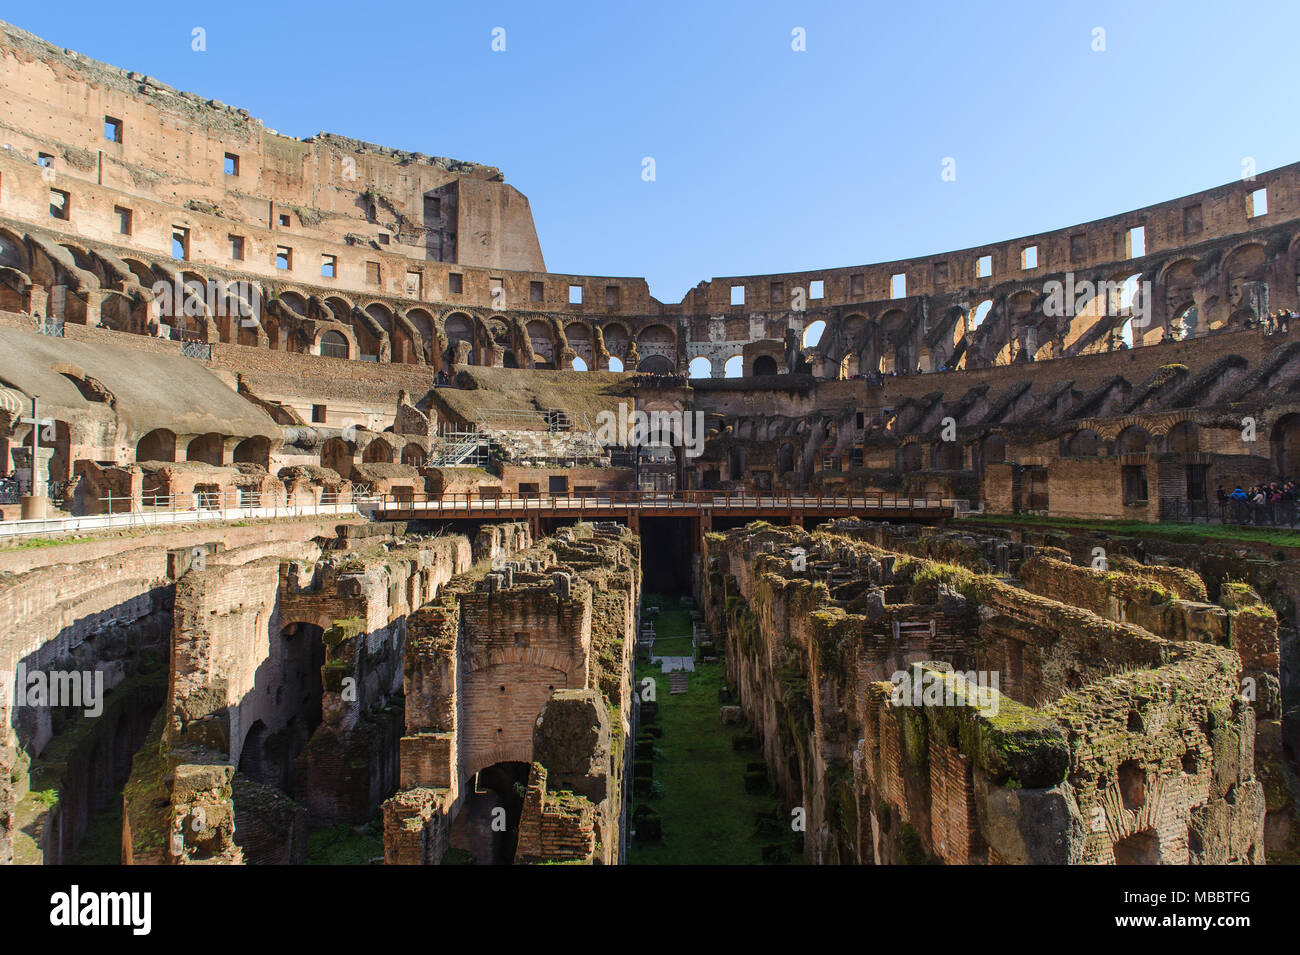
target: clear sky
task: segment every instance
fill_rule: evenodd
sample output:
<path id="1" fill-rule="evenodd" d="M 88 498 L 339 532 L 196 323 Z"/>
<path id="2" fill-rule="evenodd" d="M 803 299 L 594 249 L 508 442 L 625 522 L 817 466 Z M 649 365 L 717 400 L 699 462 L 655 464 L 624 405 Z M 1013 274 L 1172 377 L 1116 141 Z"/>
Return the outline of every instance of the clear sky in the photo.
<path id="1" fill-rule="evenodd" d="M 1235 180 L 1248 156 L 1260 171 L 1300 160 L 1300 123 L 1296 108 L 1300 52 L 1300 3 L 1184 0 L 906 3 L 744 2 L 348 2 L 97 3 L 27 4 L 0 16 L 67 48 L 246 109 L 280 132 L 302 137 L 326 130 L 399 148 L 496 165 L 530 200 L 548 268 L 555 272 L 647 277 L 654 296 L 674 303 L 701 279 L 863 264 L 956 249 L 1087 221 Z M 206 52 L 191 50 L 192 28 L 206 30 Z M 493 29 L 504 28 L 505 51 L 493 51 Z M 955 160 L 953 181 L 941 178 L 945 157 Z M 794 29 L 803 28 L 806 50 L 794 51 Z M 643 179 L 644 158 L 654 158 L 654 181 Z"/>

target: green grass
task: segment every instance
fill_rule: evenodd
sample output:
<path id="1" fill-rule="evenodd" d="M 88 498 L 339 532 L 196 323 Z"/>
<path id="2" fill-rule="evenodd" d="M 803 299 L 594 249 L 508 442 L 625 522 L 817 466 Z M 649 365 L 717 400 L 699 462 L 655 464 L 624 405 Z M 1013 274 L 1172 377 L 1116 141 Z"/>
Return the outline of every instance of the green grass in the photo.
<path id="1" fill-rule="evenodd" d="M 648 676 L 657 680 L 658 722 L 664 734 L 656 743 L 655 777 L 664 789 L 659 798 L 633 797 L 632 807 L 645 803 L 661 814 L 664 837 L 662 843 L 642 843 L 632 839 L 627 861 L 633 865 L 762 865 L 761 848 L 782 840 L 757 835 L 756 815 L 774 810 L 788 816 L 774 796 L 748 795 L 744 790 L 746 763 L 762 759 L 757 752 L 735 752 L 731 740 L 747 731 L 744 727 L 722 725 L 719 712 L 718 691 L 724 679 L 723 664 L 697 664 L 697 671 L 688 675 L 689 692 L 673 696 L 658 666 L 637 665 L 637 682 Z M 789 838 L 784 843 L 794 862 L 799 862 Z M 690 625 L 689 612 L 683 612 L 688 634 Z"/>
<path id="2" fill-rule="evenodd" d="M 657 656 L 693 656 L 693 630 L 689 609 L 681 607 L 677 596 L 650 594 L 643 597 L 643 606 L 659 606 L 662 612 L 653 620 L 656 637 L 653 653 Z"/>
<path id="3" fill-rule="evenodd" d="M 975 524 L 1071 529 L 1082 529 L 1120 535 L 1139 536 L 1185 543 L 1193 543 L 1209 540 L 1220 540 L 1267 544 L 1277 546 L 1300 547 L 1300 531 L 1273 528 L 1232 525 L 1161 523 L 1095 520 L 1027 515 L 987 515 L 966 516 L 951 522 L 953 527 Z"/>
<path id="4" fill-rule="evenodd" d="M 374 821 L 365 825 L 360 832 L 346 824 L 312 830 L 308 836 L 306 859 L 308 865 L 368 865 L 373 859 L 384 855 L 379 823 Z"/>

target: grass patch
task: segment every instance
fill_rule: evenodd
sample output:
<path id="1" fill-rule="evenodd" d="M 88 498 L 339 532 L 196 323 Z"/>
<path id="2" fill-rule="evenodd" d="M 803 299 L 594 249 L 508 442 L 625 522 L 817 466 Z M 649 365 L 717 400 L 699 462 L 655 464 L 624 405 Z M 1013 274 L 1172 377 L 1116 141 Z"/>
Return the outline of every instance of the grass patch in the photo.
<path id="1" fill-rule="evenodd" d="M 382 858 L 384 851 L 379 825 L 374 821 L 358 828 L 345 824 L 312 830 L 308 836 L 306 859 L 308 865 L 369 865 L 374 858 Z"/>
<path id="2" fill-rule="evenodd" d="M 724 679 L 723 665 L 719 663 L 699 666 L 689 677 L 687 694 L 669 695 L 667 678 L 661 675 L 658 666 L 638 665 L 636 678 L 653 677 L 658 685 L 658 724 L 664 733 L 655 746 L 654 768 L 656 789 L 662 784 L 662 795 L 657 798 L 634 797 L 633 806 L 646 803 L 661 815 L 663 840 L 660 844 L 631 841 L 627 862 L 634 865 L 761 865 L 763 846 L 776 842 L 791 846 L 793 835 L 786 824 L 777 835 L 759 833 L 756 820 L 760 814 L 774 813 L 790 818 L 774 796 L 745 794 L 746 764 L 756 758 L 754 753 L 734 750 L 732 740 L 749 732 L 742 726 L 723 726 L 719 714 L 718 691 Z M 791 862 L 802 861 L 791 851 Z M 689 611 L 684 613 L 689 628 Z"/>
<path id="3" fill-rule="evenodd" d="M 1214 540 L 1267 544 L 1277 546 L 1300 547 L 1300 532 L 1284 529 L 1233 525 L 1156 523 L 1133 521 L 1111 521 L 1025 515 L 971 515 L 951 522 L 953 527 L 972 524 L 1090 530 L 1123 536 L 1139 536 L 1185 543 L 1195 543 Z"/>

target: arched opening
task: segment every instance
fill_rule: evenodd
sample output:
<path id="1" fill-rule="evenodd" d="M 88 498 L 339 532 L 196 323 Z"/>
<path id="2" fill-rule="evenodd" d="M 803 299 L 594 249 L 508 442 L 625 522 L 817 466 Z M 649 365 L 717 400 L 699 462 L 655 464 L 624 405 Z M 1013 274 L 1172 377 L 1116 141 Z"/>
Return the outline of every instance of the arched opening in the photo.
<path id="1" fill-rule="evenodd" d="M 761 376 L 774 375 L 778 374 L 778 367 L 776 359 L 772 356 L 768 355 L 762 355 L 757 358 L 753 365 L 753 372 L 755 376 Z"/>
<path id="2" fill-rule="evenodd" d="M 979 303 L 971 314 L 968 332 L 971 332 L 977 329 L 983 324 L 992 308 L 993 302 L 986 299 Z"/>
<path id="3" fill-rule="evenodd" d="M 608 370 L 612 372 L 624 372 L 624 367 L 623 362 L 620 358 L 611 356 L 608 362 Z"/>
<path id="4" fill-rule="evenodd" d="M 724 376 L 727 378 L 739 378 L 743 376 L 743 357 L 740 355 L 736 355 L 727 359 L 724 365 Z"/>
<path id="5" fill-rule="evenodd" d="M 1300 477 L 1300 414 L 1283 415 L 1273 426 L 1270 442 L 1270 448 L 1275 470 L 1278 476 L 1286 478 Z"/>
<path id="6" fill-rule="evenodd" d="M 349 480 L 353 471 L 354 450 L 346 441 L 339 437 L 333 437 L 326 441 L 321 450 L 321 466 L 334 471 L 341 477 Z"/>
<path id="7" fill-rule="evenodd" d="M 254 464 L 269 470 L 270 440 L 263 436 L 254 436 L 241 441 L 234 450 L 234 463 Z"/>
<path id="8" fill-rule="evenodd" d="M 502 367 L 515 369 L 519 367 L 517 358 L 513 350 L 507 349 L 503 351 L 502 363 Z"/>
<path id="9" fill-rule="evenodd" d="M 1151 435 L 1142 427 L 1134 425 L 1122 430 L 1116 439 L 1116 454 L 1133 454 L 1145 452 L 1151 441 Z"/>
<path id="10" fill-rule="evenodd" d="M 222 435 L 217 433 L 209 433 L 193 438 L 189 443 L 186 450 L 186 461 L 206 463 L 215 466 L 223 466 L 223 450 L 224 440 Z"/>
<path id="11" fill-rule="evenodd" d="M 135 460 L 139 462 L 151 461 L 172 462 L 176 460 L 176 435 L 168 429 L 156 429 L 145 434 L 137 444 Z"/>
<path id="12" fill-rule="evenodd" d="M 640 372 L 659 375 L 671 375 L 673 372 L 673 363 L 667 358 L 660 355 L 653 355 L 641 361 L 636 369 Z"/>
<path id="13" fill-rule="evenodd" d="M 1116 865 L 1155 865 L 1160 863 L 1159 838 L 1154 831 L 1149 830 L 1126 837 L 1116 842 L 1113 848 Z"/>
<path id="14" fill-rule="evenodd" d="M 526 330 L 535 358 L 535 368 L 555 368 L 555 345 L 553 335 L 553 330 L 549 322 L 534 320 L 527 323 Z"/>
<path id="15" fill-rule="evenodd" d="M 688 369 L 688 373 L 689 377 L 694 379 L 709 378 L 712 374 L 712 363 L 707 357 L 699 356 L 691 360 Z"/>
<path id="16" fill-rule="evenodd" d="M 574 371 L 585 372 L 589 370 L 587 363 L 581 356 L 576 356 L 573 360 L 572 369 Z"/>
<path id="17" fill-rule="evenodd" d="M 475 364 L 473 351 L 474 333 L 474 327 L 472 321 L 468 316 L 461 313 L 454 313 L 447 317 L 444 328 L 448 346 L 444 356 L 445 361 L 449 365 L 455 362 L 461 349 L 457 346 L 461 343 L 468 343 L 470 347 L 467 356 L 467 364 Z"/>
<path id="18" fill-rule="evenodd" d="M 401 463 L 419 468 L 424 466 L 425 460 L 425 453 L 423 448 L 419 445 L 415 443 L 409 443 L 402 449 L 401 459 Z"/>
<path id="19" fill-rule="evenodd" d="M 328 330 L 321 335 L 319 353 L 323 356 L 347 359 L 349 355 L 349 346 L 348 339 L 339 330 Z"/>
<path id="20" fill-rule="evenodd" d="M 376 438 L 369 443 L 364 450 L 362 458 L 363 463 L 392 463 L 394 459 L 394 452 L 392 446 L 382 438 Z"/>
<path id="21" fill-rule="evenodd" d="M 818 319 L 809 324 L 804 331 L 802 339 L 803 347 L 813 347 L 818 345 L 826 327 L 826 322 L 822 320 Z"/>
<path id="22" fill-rule="evenodd" d="M 499 762 L 478 772 L 468 782 L 462 808 L 452 825 L 451 841 L 454 847 L 469 851 L 477 864 L 509 865 L 514 862 L 518 840 L 518 832 L 530 766 L 523 762 Z"/>

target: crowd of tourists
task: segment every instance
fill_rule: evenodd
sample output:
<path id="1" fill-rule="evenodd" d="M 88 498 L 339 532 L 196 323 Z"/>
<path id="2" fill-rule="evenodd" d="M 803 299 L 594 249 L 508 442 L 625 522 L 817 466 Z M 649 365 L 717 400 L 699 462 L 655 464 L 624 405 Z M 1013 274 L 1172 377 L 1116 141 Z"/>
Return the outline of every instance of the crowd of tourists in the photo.
<path id="1" fill-rule="evenodd" d="M 1294 479 L 1249 486 L 1236 485 L 1230 493 L 1220 484 L 1217 494 L 1224 523 L 1231 523 L 1294 527 L 1300 514 L 1297 504 L 1297 485 Z"/>

